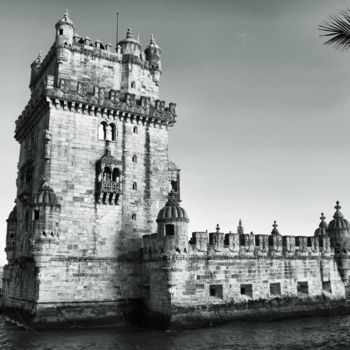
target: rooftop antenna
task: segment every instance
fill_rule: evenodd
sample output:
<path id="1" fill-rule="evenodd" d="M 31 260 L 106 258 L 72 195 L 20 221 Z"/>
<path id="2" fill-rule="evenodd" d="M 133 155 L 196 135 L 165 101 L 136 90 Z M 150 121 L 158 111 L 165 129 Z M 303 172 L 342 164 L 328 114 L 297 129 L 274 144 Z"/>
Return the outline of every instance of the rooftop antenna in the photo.
<path id="1" fill-rule="evenodd" d="M 116 50 L 117 48 L 118 41 L 118 37 L 119 21 L 119 13 L 117 10 L 116 14 L 117 18 L 116 16 L 117 19 L 116 24 Z"/>

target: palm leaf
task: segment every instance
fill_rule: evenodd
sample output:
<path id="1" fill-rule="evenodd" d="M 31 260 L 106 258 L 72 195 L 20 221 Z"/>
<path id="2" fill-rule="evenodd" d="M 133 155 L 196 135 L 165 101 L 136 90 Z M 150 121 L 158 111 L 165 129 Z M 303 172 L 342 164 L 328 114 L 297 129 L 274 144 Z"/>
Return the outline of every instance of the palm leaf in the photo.
<path id="1" fill-rule="evenodd" d="M 329 38 L 324 44 L 329 45 L 336 47 L 337 49 L 344 50 L 350 48 L 350 10 L 348 9 L 343 11 L 336 15 L 330 16 L 328 20 L 322 22 L 318 27 L 324 34 L 320 35 Z"/>

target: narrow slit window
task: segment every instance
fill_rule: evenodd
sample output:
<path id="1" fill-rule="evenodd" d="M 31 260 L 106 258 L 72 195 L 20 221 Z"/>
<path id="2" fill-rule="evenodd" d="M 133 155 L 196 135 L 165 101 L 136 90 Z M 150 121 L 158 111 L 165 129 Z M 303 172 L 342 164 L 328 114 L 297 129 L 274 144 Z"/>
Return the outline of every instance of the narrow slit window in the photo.
<path id="1" fill-rule="evenodd" d="M 34 220 L 39 220 L 39 210 L 34 210 Z"/>
<path id="2" fill-rule="evenodd" d="M 131 217 L 131 218 L 134 222 L 136 219 L 136 215 L 134 212 Z"/>
<path id="3" fill-rule="evenodd" d="M 132 160 L 132 162 L 137 163 L 137 156 L 135 155 L 133 155 Z"/>
<path id="4" fill-rule="evenodd" d="M 133 191 L 134 190 L 137 190 L 137 184 L 135 181 L 132 186 Z"/>
<path id="5" fill-rule="evenodd" d="M 138 129 L 137 126 L 134 126 L 133 129 L 133 133 L 137 134 L 138 133 Z"/>
<path id="6" fill-rule="evenodd" d="M 111 125 L 110 123 L 111 133 L 111 139 L 112 141 L 116 141 L 116 125 L 112 123 Z"/>

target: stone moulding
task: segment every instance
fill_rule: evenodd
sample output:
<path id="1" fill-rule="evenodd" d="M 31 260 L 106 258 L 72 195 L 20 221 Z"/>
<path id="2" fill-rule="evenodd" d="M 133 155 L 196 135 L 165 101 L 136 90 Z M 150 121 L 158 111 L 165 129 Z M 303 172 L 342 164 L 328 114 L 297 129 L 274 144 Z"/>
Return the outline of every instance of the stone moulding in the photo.
<path id="1" fill-rule="evenodd" d="M 118 119 L 137 123 L 141 123 L 144 125 L 149 125 L 160 128 L 165 127 L 170 127 L 174 125 L 176 120 L 176 114 L 172 113 L 167 110 L 163 112 L 158 112 L 154 109 L 150 110 L 149 113 L 145 113 L 141 106 L 129 107 L 124 103 L 119 104 L 119 107 L 110 106 L 106 106 L 96 103 L 88 103 L 79 101 L 79 98 L 71 98 L 67 99 L 58 97 L 53 93 L 49 92 L 45 98 L 45 96 L 35 104 L 31 101 L 28 104 L 23 112 L 19 117 L 16 122 L 15 137 L 17 141 L 21 142 L 25 136 L 43 115 L 47 111 L 53 106 L 57 109 L 61 109 L 96 116 L 103 117 L 109 119 Z"/>

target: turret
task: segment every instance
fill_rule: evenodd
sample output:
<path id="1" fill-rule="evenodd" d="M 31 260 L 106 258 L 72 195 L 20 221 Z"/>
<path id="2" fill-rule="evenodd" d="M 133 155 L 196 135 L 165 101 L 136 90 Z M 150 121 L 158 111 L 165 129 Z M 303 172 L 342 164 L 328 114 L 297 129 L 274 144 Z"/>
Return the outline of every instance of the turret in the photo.
<path id="1" fill-rule="evenodd" d="M 179 252 L 188 252 L 188 227 L 189 219 L 187 214 L 185 210 L 181 208 L 177 199 L 177 195 L 172 191 L 168 194 L 168 200 L 164 207 L 160 210 L 157 219 L 158 228 L 157 232 L 159 239 L 164 239 L 164 250 L 167 251 L 176 249 Z"/>
<path id="2" fill-rule="evenodd" d="M 338 269 L 343 281 L 347 284 L 349 280 L 350 270 L 350 226 L 348 221 L 344 217 L 340 210 L 341 208 L 338 200 L 335 207 L 336 211 L 333 216 L 333 220 L 329 223 L 327 231 L 331 241 L 331 246 L 334 247 L 335 253 L 335 258 L 338 265 Z"/>
<path id="3" fill-rule="evenodd" d="M 321 213 L 320 221 L 321 219 L 321 221 L 318 228 L 315 230 L 314 235 L 316 237 L 320 239 L 320 238 L 324 238 L 324 237 L 328 236 L 327 231 L 328 226 L 326 220 L 325 222 L 325 218 L 324 213 Z"/>
<path id="4" fill-rule="evenodd" d="M 70 18 L 69 17 L 68 10 L 66 9 L 63 17 L 57 22 L 55 26 L 56 30 L 56 38 L 55 40 L 56 46 L 61 46 L 66 44 L 70 46 L 73 42 L 74 30 L 75 30 L 74 25 Z"/>
<path id="5" fill-rule="evenodd" d="M 31 71 L 30 84 L 31 92 L 33 93 L 34 82 L 38 76 L 41 66 L 42 62 L 42 58 L 41 51 L 40 51 L 37 57 L 33 62 L 31 65 Z"/>
<path id="6" fill-rule="evenodd" d="M 134 57 L 129 57 L 132 59 L 138 61 L 140 60 L 141 52 L 141 46 L 139 42 L 133 38 L 133 34 L 131 28 L 128 28 L 127 31 L 126 38 L 118 42 L 117 46 L 119 46 L 121 50 L 121 54 L 124 55 L 130 55 Z M 126 56 L 123 58 L 125 59 L 128 57 Z M 136 59 L 134 58 L 137 57 Z"/>
<path id="7" fill-rule="evenodd" d="M 154 80 L 159 83 L 160 79 L 161 71 L 161 50 L 159 46 L 156 43 L 152 34 L 151 39 L 149 44 L 145 50 L 146 60 L 148 62 L 149 68 Z"/>
<path id="8" fill-rule="evenodd" d="M 59 222 L 60 206 L 56 196 L 52 188 L 50 187 L 44 182 L 41 189 L 34 197 L 32 202 L 33 214 L 33 230 L 31 242 L 31 252 L 38 264 L 42 261 L 44 257 L 49 257 L 55 254 L 57 246 L 59 242 Z"/>
<path id="9" fill-rule="evenodd" d="M 7 258 L 8 262 L 10 263 L 13 261 L 15 253 L 16 240 L 17 226 L 17 210 L 16 205 L 11 212 L 7 220 L 7 226 L 6 243 L 5 252 L 6 250 Z"/>

